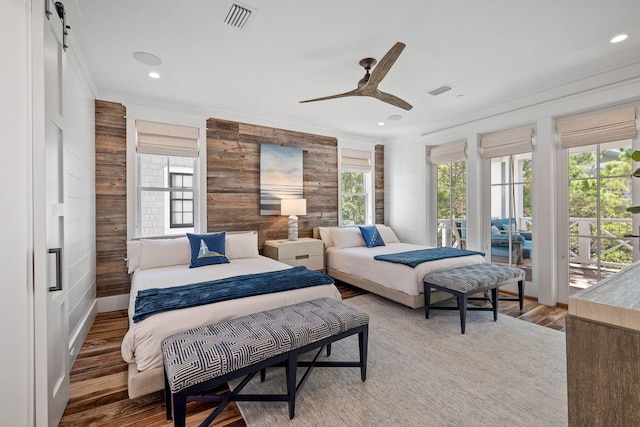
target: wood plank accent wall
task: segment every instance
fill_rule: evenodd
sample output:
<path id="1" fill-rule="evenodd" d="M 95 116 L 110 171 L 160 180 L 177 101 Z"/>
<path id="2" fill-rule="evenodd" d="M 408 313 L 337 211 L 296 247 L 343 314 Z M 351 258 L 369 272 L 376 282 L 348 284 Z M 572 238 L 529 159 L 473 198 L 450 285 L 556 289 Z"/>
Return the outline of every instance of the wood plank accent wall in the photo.
<path id="1" fill-rule="evenodd" d="M 97 298 L 130 293 L 130 280 L 124 260 L 126 255 L 127 224 L 126 203 L 126 109 L 122 104 L 95 100 L 95 158 L 96 224 L 96 294 Z"/>
<path id="2" fill-rule="evenodd" d="M 337 142 L 336 138 L 228 121 L 210 118 L 207 123 L 207 231 L 230 230 L 258 230 L 260 250 L 266 240 L 287 238 L 287 217 L 277 216 L 261 216 L 259 210 L 260 186 L 260 144 L 278 145 L 303 149 L 303 174 L 304 196 L 307 200 L 307 215 L 299 217 L 299 237 L 312 237 L 312 228 L 319 226 L 334 226 L 338 224 L 338 183 Z"/>
<path id="3" fill-rule="evenodd" d="M 375 189 L 374 193 L 375 201 L 375 224 L 385 224 L 384 213 L 384 145 L 375 145 L 375 176 L 374 183 Z"/>

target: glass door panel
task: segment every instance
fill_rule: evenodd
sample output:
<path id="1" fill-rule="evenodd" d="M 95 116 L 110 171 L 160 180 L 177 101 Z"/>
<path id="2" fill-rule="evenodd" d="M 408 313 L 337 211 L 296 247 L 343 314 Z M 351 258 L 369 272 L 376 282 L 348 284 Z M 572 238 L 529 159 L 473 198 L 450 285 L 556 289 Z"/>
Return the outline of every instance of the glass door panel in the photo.
<path id="1" fill-rule="evenodd" d="M 532 265 L 532 234 L 534 223 L 532 215 L 532 159 L 531 152 L 517 155 L 491 158 L 491 262 L 497 264 L 521 267 L 527 272 L 527 280 L 531 279 Z"/>
<path id="2" fill-rule="evenodd" d="M 602 144 L 595 144 L 569 149 L 569 271 L 570 287 L 578 289 L 587 287 L 615 273 L 633 262 L 635 239 L 631 237 L 633 227 L 632 216 L 626 209 L 633 204 L 631 172 L 631 140 Z"/>
<path id="3" fill-rule="evenodd" d="M 437 172 L 437 208 L 438 222 L 437 226 L 438 236 L 437 246 L 444 246 L 460 248 L 465 248 L 466 230 L 466 160 L 459 161 L 438 165 Z"/>

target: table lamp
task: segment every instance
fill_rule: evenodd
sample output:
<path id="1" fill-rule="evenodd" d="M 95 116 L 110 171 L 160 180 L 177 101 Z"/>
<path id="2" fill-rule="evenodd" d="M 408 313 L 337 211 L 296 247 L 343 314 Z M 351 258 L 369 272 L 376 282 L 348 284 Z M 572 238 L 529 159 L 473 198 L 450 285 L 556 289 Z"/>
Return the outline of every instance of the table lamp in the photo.
<path id="1" fill-rule="evenodd" d="M 298 240 L 298 220 L 297 215 L 306 215 L 306 199 L 281 199 L 281 216 L 288 216 L 288 238 L 290 241 L 294 241 Z"/>

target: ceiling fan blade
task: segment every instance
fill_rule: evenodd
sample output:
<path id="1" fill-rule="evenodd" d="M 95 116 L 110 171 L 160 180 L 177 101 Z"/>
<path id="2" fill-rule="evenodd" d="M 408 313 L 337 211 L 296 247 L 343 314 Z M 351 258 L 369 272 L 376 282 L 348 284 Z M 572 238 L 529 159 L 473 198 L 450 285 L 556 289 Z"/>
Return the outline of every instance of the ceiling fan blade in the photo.
<path id="1" fill-rule="evenodd" d="M 405 44 L 401 42 L 397 42 L 385 55 L 378 64 L 374 67 L 368 82 L 367 85 L 370 89 L 375 89 L 388 72 L 404 49 L 405 48 Z"/>
<path id="2" fill-rule="evenodd" d="M 373 93 L 369 95 L 382 101 L 398 107 L 403 109 L 408 110 L 412 109 L 412 105 L 408 103 L 400 98 L 396 96 L 376 89 Z"/>
<path id="3" fill-rule="evenodd" d="M 332 99 L 345 97 L 352 96 L 356 96 L 360 95 L 361 89 L 356 89 L 345 93 L 329 96 L 317 98 L 306 100 L 300 101 L 300 103 L 305 103 L 318 101 Z"/>

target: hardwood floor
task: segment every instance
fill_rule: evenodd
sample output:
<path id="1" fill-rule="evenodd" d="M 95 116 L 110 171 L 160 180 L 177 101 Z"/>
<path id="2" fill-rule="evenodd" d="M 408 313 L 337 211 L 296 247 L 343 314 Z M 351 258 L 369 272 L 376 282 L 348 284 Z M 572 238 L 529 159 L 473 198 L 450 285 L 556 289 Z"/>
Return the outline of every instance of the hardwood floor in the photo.
<path id="1" fill-rule="evenodd" d="M 161 391 L 133 400 L 129 399 L 127 393 L 127 366 L 120 354 L 120 345 L 128 326 L 127 312 L 123 311 L 100 313 L 95 321 L 71 371 L 71 397 L 59 426 L 78 426 L 149 427 L 170 425 L 165 418 L 164 399 Z M 536 301 L 527 299 L 522 313 L 518 308 L 518 302 L 500 301 L 500 313 L 564 332 L 566 308 L 540 305 Z M 216 419 L 212 426 L 221 427 L 240 427 L 246 425 L 235 403 L 231 402 Z M 188 405 L 187 427 L 198 426 L 215 405 L 193 402 Z M 367 292 L 343 283 L 336 283 L 344 299 L 366 293 Z"/>

